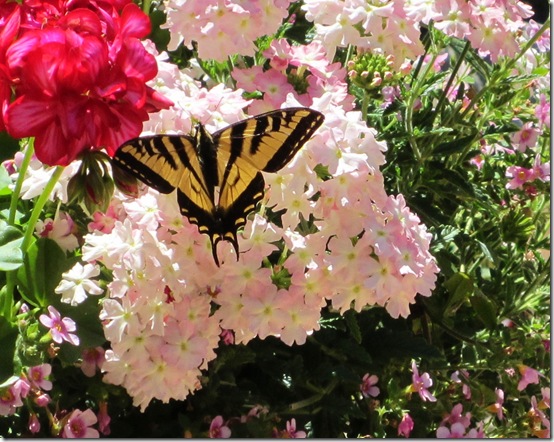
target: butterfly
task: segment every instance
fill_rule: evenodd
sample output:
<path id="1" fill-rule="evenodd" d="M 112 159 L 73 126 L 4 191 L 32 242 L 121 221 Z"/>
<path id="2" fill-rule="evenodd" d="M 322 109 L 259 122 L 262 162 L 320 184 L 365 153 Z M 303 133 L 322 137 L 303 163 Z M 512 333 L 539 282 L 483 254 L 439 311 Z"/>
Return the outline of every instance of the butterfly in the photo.
<path id="1" fill-rule="evenodd" d="M 254 210 L 264 194 L 265 183 L 261 172 L 277 172 L 287 164 L 313 135 L 325 120 L 321 113 L 308 108 L 297 107 L 267 112 L 235 123 L 210 134 L 202 124 L 196 124 L 193 135 L 158 135 L 142 137 L 130 140 L 119 147 L 113 158 L 114 164 L 159 192 L 167 194 L 177 190 L 177 200 L 182 214 L 203 233 L 210 237 L 215 265 L 220 266 L 216 246 L 220 240 L 230 241 L 239 257 L 237 231 L 246 224 L 247 215 Z"/>

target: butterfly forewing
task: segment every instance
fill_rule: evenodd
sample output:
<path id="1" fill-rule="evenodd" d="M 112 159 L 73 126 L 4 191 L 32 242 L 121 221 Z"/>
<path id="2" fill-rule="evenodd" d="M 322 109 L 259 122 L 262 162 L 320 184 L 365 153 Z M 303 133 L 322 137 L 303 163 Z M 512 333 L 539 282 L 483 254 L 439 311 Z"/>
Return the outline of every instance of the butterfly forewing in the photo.
<path id="1" fill-rule="evenodd" d="M 236 123 L 226 128 L 214 133 L 213 137 L 218 146 L 219 151 L 229 151 L 231 163 L 237 156 L 249 162 L 257 169 L 268 172 L 276 172 L 286 165 L 309 139 L 323 122 L 324 117 L 321 113 L 305 108 L 291 108 L 268 112 Z"/>
<path id="2" fill-rule="evenodd" d="M 253 178 L 254 171 L 276 172 L 285 166 L 311 137 L 323 121 L 323 114 L 306 108 L 292 108 L 269 112 L 241 121 L 215 133 L 213 137 L 218 147 L 218 156 L 226 160 L 219 163 L 225 165 L 220 185 L 220 205 L 229 206 L 234 199 L 231 189 L 236 177 L 236 170 L 249 172 L 248 177 L 241 177 L 240 183 L 244 184 Z"/>
<path id="3" fill-rule="evenodd" d="M 179 184 L 183 174 L 187 167 L 188 159 L 197 160 L 193 138 L 186 136 L 167 136 L 157 135 L 130 140 L 120 147 L 113 158 L 115 164 L 129 172 L 149 186 L 162 193 L 171 193 Z M 204 177 L 198 177 L 201 182 Z M 183 158 L 188 158 L 184 163 Z"/>

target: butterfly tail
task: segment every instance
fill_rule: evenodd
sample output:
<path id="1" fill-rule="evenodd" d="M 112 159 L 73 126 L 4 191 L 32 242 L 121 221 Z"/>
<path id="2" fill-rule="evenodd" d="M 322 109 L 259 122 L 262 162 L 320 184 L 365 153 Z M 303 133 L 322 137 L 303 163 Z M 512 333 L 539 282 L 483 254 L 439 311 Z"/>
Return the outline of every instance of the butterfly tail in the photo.
<path id="1" fill-rule="evenodd" d="M 220 263 L 217 252 L 217 246 L 220 241 L 224 239 L 232 244 L 236 254 L 237 262 L 239 259 L 239 249 L 238 240 L 236 236 L 231 234 L 233 232 L 227 232 L 223 238 L 220 234 L 214 234 L 211 236 L 212 254 L 215 262 L 218 267 L 220 267 Z"/>

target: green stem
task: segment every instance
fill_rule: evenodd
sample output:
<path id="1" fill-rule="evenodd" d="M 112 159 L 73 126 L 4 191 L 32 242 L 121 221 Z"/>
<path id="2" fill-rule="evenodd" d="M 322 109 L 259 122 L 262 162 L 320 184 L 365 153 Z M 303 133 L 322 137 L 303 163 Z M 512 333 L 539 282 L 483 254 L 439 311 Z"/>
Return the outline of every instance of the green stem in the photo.
<path id="1" fill-rule="evenodd" d="M 54 172 L 43 191 L 36 202 L 27 226 L 21 248 L 24 254 L 25 254 L 30 244 L 35 228 L 36 223 L 42 211 L 42 210 L 55 186 L 64 170 L 63 166 L 57 166 Z"/>
<path id="2" fill-rule="evenodd" d="M 457 60 L 456 64 L 453 69 L 446 85 L 440 97 L 436 107 L 433 116 L 433 121 L 439 113 L 446 100 L 448 94 L 451 88 L 455 78 L 462 65 L 469 50 L 471 46 L 469 41 L 467 41 L 464 47 Z M 448 123 L 443 123 L 443 126 L 450 127 L 445 125 Z"/>
<path id="3" fill-rule="evenodd" d="M 142 7 L 143 12 L 148 15 L 150 14 L 151 0 L 143 0 Z"/>
<path id="4" fill-rule="evenodd" d="M 8 220 L 9 225 L 14 225 L 18 202 L 20 198 L 21 189 L 24 181 L 27 169 L 31 159 L 34 152 L 34 138 L 29 138 L 28 146 L 24 154 L 23 160 L 18 172 L 18 176 L 13 193 L 12 193 L 11 197 Z"/>
<path id="5" fill-rule="evenodd" d="M 413 86 L 406 105 L 405 122 L 405 128 L 408 135 L 408 139 L 418 165 L 421 165 L 422 160 L 422 156 L 416 137 L 413 136 L 414 131 L 413 124 L 413 112 L 416 99 L 420 97 L 420 91 L 425 80 L 435 60 L 436 55 L 433 55 L 431 60 L 427 62 L 422 73 L 418 73 L 415 83 Z"/>
<path id="6" fill-rule="evenodd" d="M 18 177 L 15 184 L 14 191 L 12 192 L 8 216 L 8 222 L 12 227 L 15 223 L 15 219 L 17 211 L 17 206 L 20 198 L 21 190 L 25 178 L 26 172 L 34 152 L 34 138 L 29 138 L 27 149 L 25 151 L 22 163 L 18 173 Z M 6 285 L 0 293 L 1 301 L 0 303 L 3 316 L 10 321 L 13 319 L 14 307 L 14 290 L 16 283 L 16 271 L 8 271 L 6 274 Z"/>

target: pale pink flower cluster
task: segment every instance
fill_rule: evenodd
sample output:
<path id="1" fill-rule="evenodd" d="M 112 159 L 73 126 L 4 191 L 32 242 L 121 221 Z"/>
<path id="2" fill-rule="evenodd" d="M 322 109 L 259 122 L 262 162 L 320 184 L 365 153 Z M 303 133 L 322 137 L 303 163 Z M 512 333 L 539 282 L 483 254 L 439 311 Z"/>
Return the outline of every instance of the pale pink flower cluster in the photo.
<path id="1" fill-rule="evenodd" d="M 191 69 L 179 70 L 176 65 L 167 61 L 168 57 L 166 53 L 157 54 L 155 47 L 152 42 L 145 42 L 147 49 L 157 58 L 158 66 L 158 76 L 148 84 L 173 101 L 174 105 L 171 109 L 163 110 L 151 115 L 150 120 L 143 125 L 143 135 L 152 134 L 163 134 L 190 133 L 196 123 L 203 123 L 210 132 L 247 117 L 242 110 L 252 102 L 242 98 L 243 89 L 231 89 L 220 83 L 209 89 L 202 87 L 201 82 L 195 79 L 202 76 L 202 71 Z"/>
<path id="2" fill-rule="evenodd" d="M 238 53 L 245 55 L 254 56 L 256 49 L 255 40 L 261 36 L 274 34 L 288 14 L 287 9 L 291 0 L 209 0 L 205 1 L 185 0 L 170 0 L 165 3 L 167 19 L 164 27 L 170 30 L 171 38 L 168 49 L 173 50 L 182 42 L 191 49 L 194 40 L 200 59 L 212 59 L 224 61 L 231 55 Z"/>
<path id="3" fill-rule="evenodd" d="M 494 63 L 500 55 L 510 57 L 516 54 L 520 47 L 517 38 L 522 29 L 527 27 L 525 20 L 532 15 L 531 7 L 517 0 L 439 0 L 435 1 L 423 0 L 347 0 L 340 2 L 325 0 L 305 0 L 303 8 L 306 12 L 307 19 L 315 22 L 317 37 L 332 56 L 337 47 L 356 46 L 361 50 L 369 50 L 387 55 L 394 55 L 398 67 L 407 59 L 413 60 L 423 54 L 423 47 L 419 39 L 421 23 L 428 25 L 432 20 L 435 26 L 447 35 L 469 40 L 482 56 L 489 56 Z"/>
<path id="4" fill-rule="evenodd" d="M 343 70 L 338 80 L 331 80 L 338 71 L 322 57 L 320 45 L 293 48 L 280 41 L 269 50 L 274 72 L 282 74 L 279 69 L 303 69 L 312 80 L 311 95 L 288 93 L 272 104 L 273 108 L 307 105 L 325 114 L 325 123 L 288 166 L 278 173 L 265 175 L 266 183 L 270 185 L 262 205 L 278 212 L 284 209 L 280 227 L 267 221 L 263 213 L 254 215 L 238 238 L 241 253 L 238 260 L 232 247 L 227 241 L 217 244 L 221 267 L 214 265 L 209 238 L 180 215 L 175 195 L 162 195 L 144 186 L 136 199 L 117 193 L 105 215 L 96 214 L 83 248 L 83 261 L 105 265 L 113 274 L 101 314 L 105 334 L 111 345 L 102 368 L 106 381 L 124 386 L 143 410 L 151 399 L 183 399 L 200 386 L 199 377 L 220 344 L 221 330 L 234 333 L 234 343 L 246 343 L 256 337 L 276 336 L 288 345 L 304 343 L 308 335 L 319 328 L 320 310 L 329 301 L 340 312 L 376 305 L 384 306 L 393 317 L 407 316 L 417 293 L 430 296 L 438 269 L 429 251 L 430 235 L 417 217 L 407 208 L 403 196 L 386 196 L 379 166 L 383 164 L 386 146 L 375 139 L 375 131 L 366 127 L 360 112 L 351 111 L 352 99 L 347 96 Z M 187 72 L 179 72 L 159 59 L 160 79 L 156 85 L 177 104 L 172 113 L 165 110 L 153 116 L 147 132 L 188 132 L 197 120 L 213 131 L 242 118 L 242 108 L 249 104 L 236 93 L 219 85 L 209 89 L 202 88 Z M 291 276 L 289 289 L 279 288 L 273 281 L 275 269 L 261 266 L 262 261 L 278 248 L 274 243 L 284 239 L 285 251 L 279 260 Z M 314 216 L 316 232 L 302 235 L 296 231 L 299 222 Z M 328 171 L 329 176 L 322 180 L 315 172 L 318 165 Z M 243 78 L 244 89 L 251 90 L 257 86 Z"/>
<path id="5" fill-rule="evenodd" d="M 346 110 L 354 109 L 354 98 L 348 94 L 348 88 L 345 78 L 346 71 L 339 62 L 331 64 L 324 48 L 318 41 L 305 45 L 290 45 L 285 38 L 273 41 L 263 54 L 270 62 L 270 68 L 265 70 L 262 66 L 257 65 L 250 68 L 235 68 L 231 73 L 238 87 L 248 92 L 258 92 L 263 94 L 263 98 L 253 101 L 249 108 L 249 113 L 257 114 L 280 108 L 290 94 L 301 106 L 311 106 L 314 100 L 321 96 L 326 92 L 333 92 L 326 97 L 335 105 L 340 106 Z M 302 93 L 298 93 L 288 79 L 288 75 L 295 75 L 304 80 L 306 84 L 306 90 Z"/>

